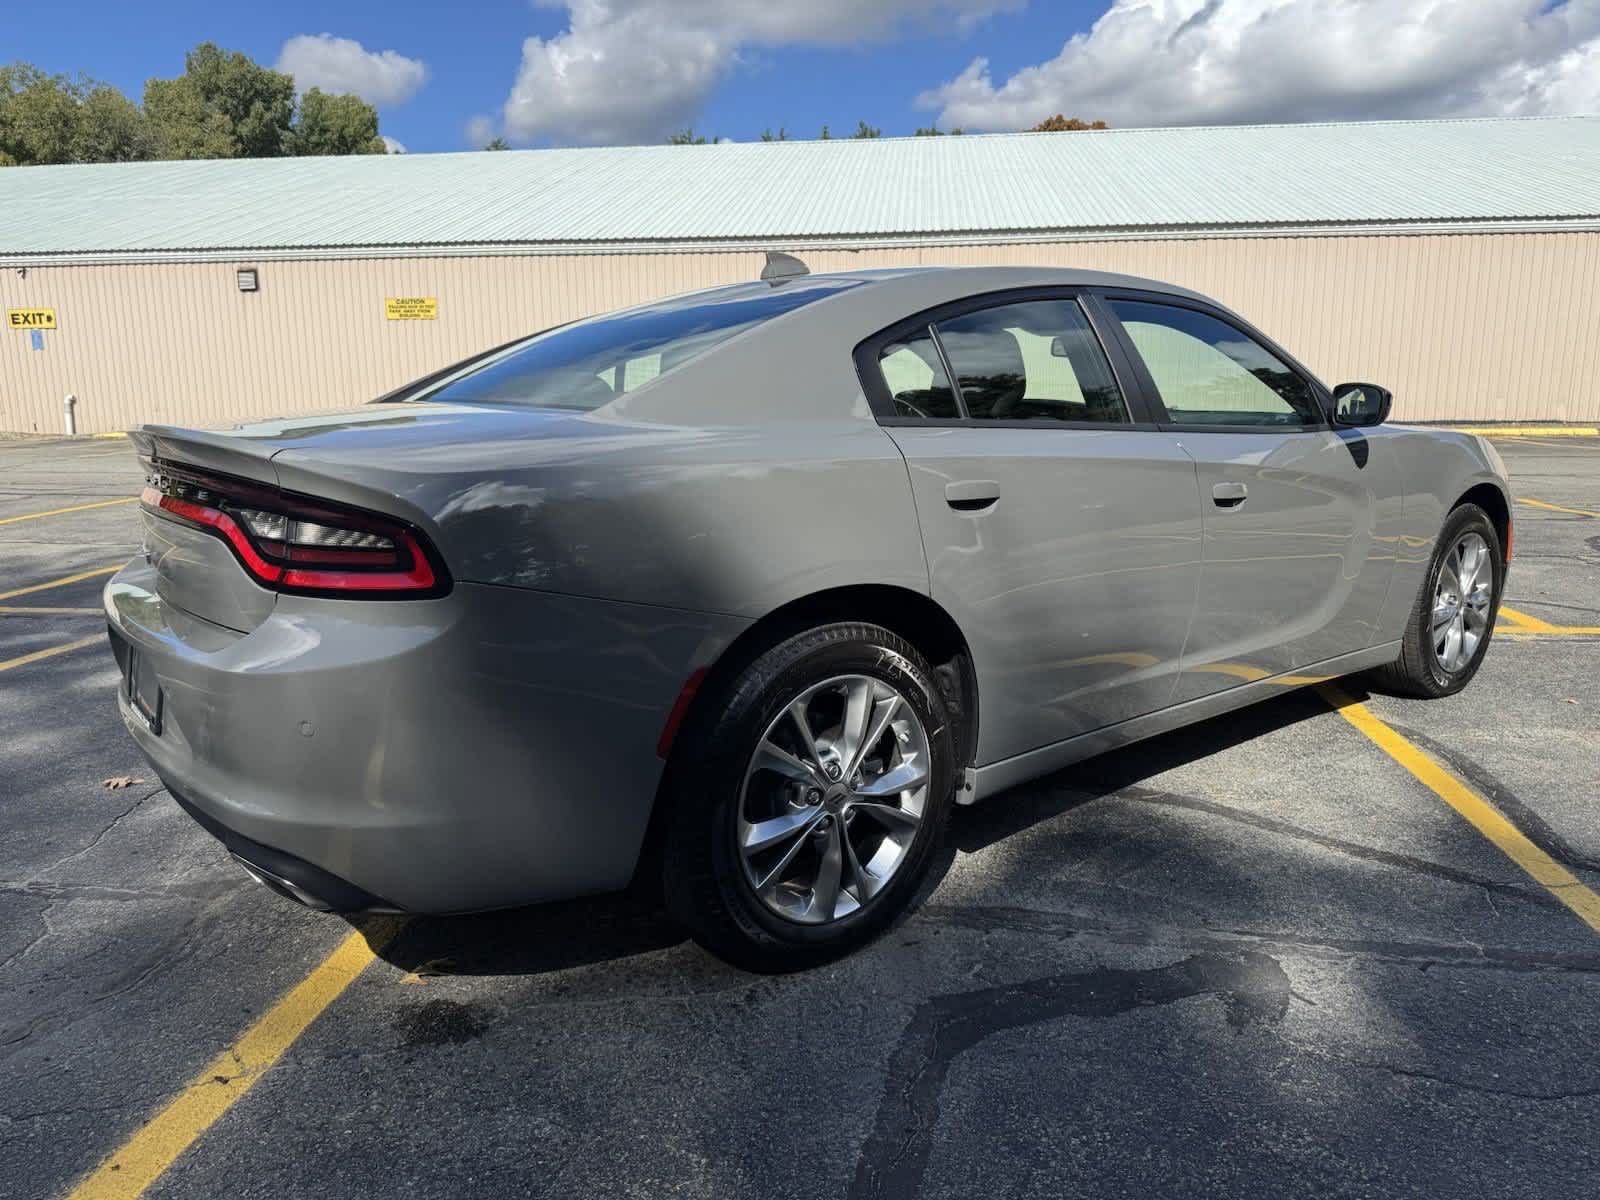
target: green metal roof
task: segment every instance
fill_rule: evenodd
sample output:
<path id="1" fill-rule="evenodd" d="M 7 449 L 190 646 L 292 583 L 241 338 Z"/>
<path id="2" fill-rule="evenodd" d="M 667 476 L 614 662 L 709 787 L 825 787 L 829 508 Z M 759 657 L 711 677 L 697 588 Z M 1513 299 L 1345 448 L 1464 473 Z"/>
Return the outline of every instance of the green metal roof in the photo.
<path id="1" fill-rule="evenodd" d="M 1600 219 L 1600 116 L 1118 130 L 1099 132 L 460 153 L 424 155 L 104 164 L 0 169 L 0 256 L 427 247 L 599 247 L 609 244 L 795 244 L 962 237 L 1444 223 L 1533 222 Z"/>

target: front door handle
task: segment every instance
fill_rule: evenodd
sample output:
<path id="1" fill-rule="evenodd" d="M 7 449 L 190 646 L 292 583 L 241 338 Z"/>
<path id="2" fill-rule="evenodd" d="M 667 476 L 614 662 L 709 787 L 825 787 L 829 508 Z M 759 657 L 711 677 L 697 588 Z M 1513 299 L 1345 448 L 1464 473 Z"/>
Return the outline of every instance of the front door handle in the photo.
<path id="1" fill-rule="evenodd" d="M 987 480 L 965 480 L 948 483 L 944 489 L 947 502 L 952 509 L 962 512 L 976 512 L 985 510 L 995 504 L 1001 494 L 998 482 Z"/>
<path id="2" fill-rule="evenodd" d="M 1247 498 L 1247 487 L 1243 482 L 1225 481 L 1214 484 L 1212 492 L 1214 502 L 1218 507 L 1231 508 L 1241 505 Z"/>

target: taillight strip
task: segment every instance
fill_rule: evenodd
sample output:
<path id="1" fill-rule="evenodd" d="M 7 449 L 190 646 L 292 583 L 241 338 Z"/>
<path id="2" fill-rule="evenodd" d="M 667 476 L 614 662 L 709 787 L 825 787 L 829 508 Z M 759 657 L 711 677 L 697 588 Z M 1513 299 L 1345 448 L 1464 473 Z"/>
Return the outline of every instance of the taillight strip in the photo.
<path id="1" fill-rule="evenodd" d="M 262 557 L 236 522 L 225 512 L 161 493 L 154 488 L 146 487 L 141 494 L 141 500 L 145 504 L 173 514 L 182 519 L 215 531 L 225 539 L 247 567 L 261 582 L 275 584 L 282 581 L 283 569 Z"/>

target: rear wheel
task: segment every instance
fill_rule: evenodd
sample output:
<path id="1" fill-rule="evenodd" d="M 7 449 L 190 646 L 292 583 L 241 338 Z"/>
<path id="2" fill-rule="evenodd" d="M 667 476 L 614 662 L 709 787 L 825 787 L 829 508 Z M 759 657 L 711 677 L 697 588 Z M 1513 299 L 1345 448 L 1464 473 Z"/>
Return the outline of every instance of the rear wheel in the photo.
<path id="1" fill-rule="evenodd" d="M 927 874 L 953 799 L 952 740 L 945 709 L 932 670 L 912 646 L 882 627 L 842 622 L 792 637 L 763 654 L 728 687 L 691 731 L 675 765 L 664 876 L 667 905 L 707 950 L 754 971 L 786 971 L 817 965 L 873 939 L 906 910 Z"/>
<path id="2" fill-rule="evenodd" d="M 1402 643 L 1402 653 L 1394 663 L 1375 672 L 1375 682 L 1386 691 L 1422 698 L 1439 698 L 1462 690 L 1477 672 L 1490 642 L 1504 578 L 1503 552 L 1496 529 L 1484 510 L 1471 503 L 1454 509 L 1444 524 Z"/>

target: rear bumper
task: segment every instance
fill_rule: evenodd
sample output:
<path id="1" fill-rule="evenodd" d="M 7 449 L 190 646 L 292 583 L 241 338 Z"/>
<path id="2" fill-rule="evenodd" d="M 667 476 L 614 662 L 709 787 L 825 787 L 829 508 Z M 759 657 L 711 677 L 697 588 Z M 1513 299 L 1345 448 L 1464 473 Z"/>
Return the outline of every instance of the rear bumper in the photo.
<path id="1" fill-rule="evenodd" d="M 162 601 L 153 569 L 138 559 L 110 580 L 104 598 L 113 643 L 134 648 L 161 688 L 161 732 L 154 734 L 119 691 L 123 721 L 162 781 L 264 881 L 317 907 L 456 912 L 529 903 L 625 887 L 637 860 L 662 769 L 655 744 L 686 677 L 712 660 L 747 623 L 739 619 L 463 583 L 440 599 L 396 602 L 282 597 L 267 618 L 247 635 L 203 621 Z"/>

